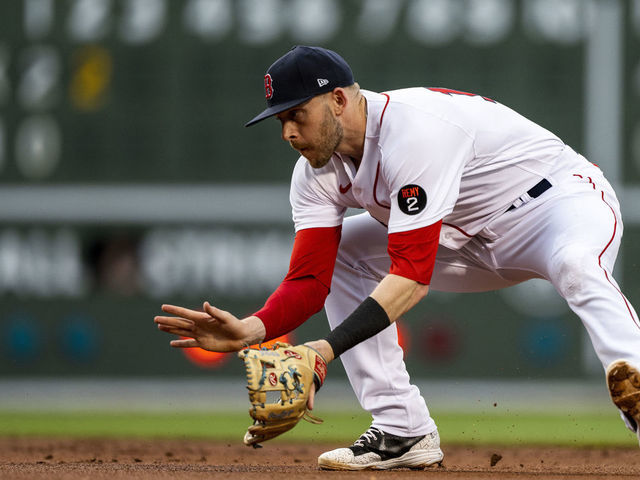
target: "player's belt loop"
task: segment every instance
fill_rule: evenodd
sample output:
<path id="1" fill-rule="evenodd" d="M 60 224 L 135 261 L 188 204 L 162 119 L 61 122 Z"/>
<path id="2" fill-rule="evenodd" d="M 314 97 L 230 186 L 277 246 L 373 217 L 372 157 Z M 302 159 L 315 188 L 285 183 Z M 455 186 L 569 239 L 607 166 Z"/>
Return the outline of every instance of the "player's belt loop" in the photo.
<path id="1" fill-rule="evenodd" d="M 536 198 L 553 186 L 547 179 L 543 179 L 525 193 L 526 194 L 518 198 L 506 211 L 510 211 L 525 203 L 526 203 L 527 199 L 522 197 L 530 197 L 530 199 Z"/>

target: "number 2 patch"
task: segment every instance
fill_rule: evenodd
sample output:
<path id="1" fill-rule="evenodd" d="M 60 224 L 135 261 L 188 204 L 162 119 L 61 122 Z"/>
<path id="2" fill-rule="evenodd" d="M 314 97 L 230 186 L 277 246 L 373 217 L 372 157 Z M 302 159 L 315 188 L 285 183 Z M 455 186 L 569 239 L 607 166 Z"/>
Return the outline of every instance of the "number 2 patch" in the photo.
<path id="1" fill-rule="evenodd" d="M 427 203 L 427 194 L 423 188 L 414 184 L 410 184 L 402 187 L 399 191 L 397 197 L 399 207 L 406 215 L 415 215 L 423 211 Z"/>

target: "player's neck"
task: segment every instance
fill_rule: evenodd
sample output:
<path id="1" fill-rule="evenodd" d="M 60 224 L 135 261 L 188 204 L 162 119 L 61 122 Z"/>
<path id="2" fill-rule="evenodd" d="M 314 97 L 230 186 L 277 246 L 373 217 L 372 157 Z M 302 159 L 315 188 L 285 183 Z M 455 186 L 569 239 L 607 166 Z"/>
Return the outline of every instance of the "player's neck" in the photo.
<path id="1" fill-rule="evenodd" d="M 336 149 L 337 153 L 350 157 L 357 169 L 361 162 L 363 156 L 365 139 L 367 116 L 367 107 L 365 97 L 361 96 L 360 101 L 356 104 L 353 112 L 344 119 L 343 126 L 343 139 Z"/>

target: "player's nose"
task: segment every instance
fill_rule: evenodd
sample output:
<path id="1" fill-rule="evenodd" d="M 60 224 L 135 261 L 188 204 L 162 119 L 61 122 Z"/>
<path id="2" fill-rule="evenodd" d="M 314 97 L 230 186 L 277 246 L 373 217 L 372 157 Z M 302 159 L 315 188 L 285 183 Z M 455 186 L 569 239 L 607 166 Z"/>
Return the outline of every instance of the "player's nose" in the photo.
<path id="1" fill-rule="evenodd" d="M 294 126 L 289 122 L 284 122 L 282 126 L 282 130 L 281 134 L 283 140 L 288 142 L 296 139 L 297 137 L 297 133 Z"/>

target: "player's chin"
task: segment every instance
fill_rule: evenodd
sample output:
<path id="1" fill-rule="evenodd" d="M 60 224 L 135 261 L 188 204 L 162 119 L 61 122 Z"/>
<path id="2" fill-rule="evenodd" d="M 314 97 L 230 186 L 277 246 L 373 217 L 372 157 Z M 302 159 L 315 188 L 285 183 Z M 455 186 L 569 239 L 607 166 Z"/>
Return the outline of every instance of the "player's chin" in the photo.
<path id="1" fill-rule="evenodd" d="M 315 157 L 310 155 L 308 156 L 303 154 L 311 166 L 312 168 L 317 169 L 324 167 L 329 161 L 331 157 L 331 156 L 326 157 L 326 156 L 319 157 Z"/>

